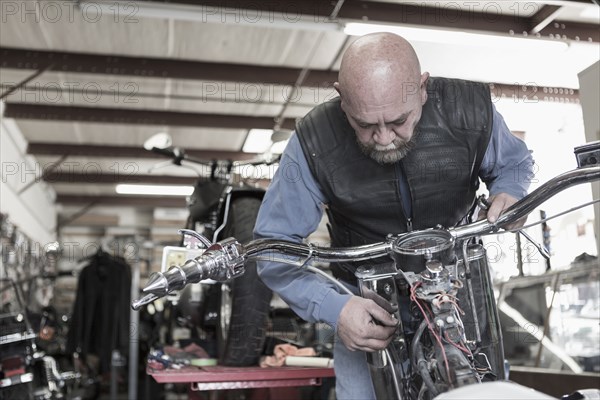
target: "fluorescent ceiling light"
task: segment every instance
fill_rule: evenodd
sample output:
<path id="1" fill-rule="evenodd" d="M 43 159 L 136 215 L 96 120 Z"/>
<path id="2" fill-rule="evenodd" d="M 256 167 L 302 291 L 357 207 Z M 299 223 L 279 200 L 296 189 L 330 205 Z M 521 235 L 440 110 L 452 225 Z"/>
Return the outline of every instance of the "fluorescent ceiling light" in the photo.
<path id="1" fill-rule="evenodd" d="M 581 12 L 580 11 L 580 15 L 582 18 L 591 19 L 596 19 L 596 21 L 600 21 L 600 7 L 591 4 L 587 7 L 583 8 Z"/>
<path id="2" fill-rule="evenodd" d="M 161 185 L 144 185 L 122 184 L 118 184 L 115 189 L 118 194 L 152 195 L 173 196 L 188 196 L 192 194 L 194 189 L 192 186 Z"/>
<path id="3" fill-rule="evenodd" d="M 220 7 L 201 5 L 196 5 L 123 0 L 82 0 L 77 3 L 82 12 L 95 16 L 99 13 L 113 17 L 119 16 L 134 21 L 138 18 L 147 18 L 170 19 L 205 23 L 267 27 L 275 28 L 302 29 L 317 31 L 339 31 L 342 26 L 338 22 L 317 20 L 314 16 L 309 16 L 290 12 L 278 13 L 269 9 L 265 10 L 258 9 L 258 7 L 246 9 L 238 9 L 226 6 Z"/>
<path id="4" fill-rule="evenodd" d="M 569 47 L 568 43 L 560 40 L 556 40 L 536 38 L 515 37 L 489 34 L 469 33 L 461 31 L 434 29 L 427 29 L 395 25 L 389 25 L 362 23 L 347 23 L 344 29 L 345 34 L 355 36 L 360 36 L 371 33 L 382 32 L 388 32 L 397 34 L 410 41 L 428 42 L 454 45 L 481 46 L 495 48 L 518 49 L 530 51 L 565 51 Z"/>
<path id="5" fill-rule="evenodd" d="M 274 131 L 270 129 L 251 129 L 248 134 L 242 150 L 243 152 L 252 153 L 262 153 L 267 152 L 270 148 L 272 144 L 271 137 Z"/>

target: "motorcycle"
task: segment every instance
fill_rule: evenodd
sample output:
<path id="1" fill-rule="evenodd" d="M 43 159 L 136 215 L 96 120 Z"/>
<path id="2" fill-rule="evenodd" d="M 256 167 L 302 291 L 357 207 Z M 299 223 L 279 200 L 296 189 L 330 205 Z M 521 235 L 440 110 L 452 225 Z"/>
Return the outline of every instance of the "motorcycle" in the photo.
<path id="1" fill-rule="evenodd" d="M 225 282 L 241 276 L 248 261 L 263 260 L 283 262 L 313 271 L 335 281 L 343 291 L 352 294 L 345 286 L 309 263 L 313 262 L 368 262 L 355 272 L 361 296 L 372 299 L 395 315 L 400 324 L 392 341 L 385 350 L 366 354 L 377 399 L 430 399 L 453 389 L 507 379 L 499 317 L 485 250 L 478 238 L 484 235 L 501 233 L 503 228 L 526 216 L 550 197 L 570 186 L 600 180 L 600 142 L 576 148 L 578 168 L 553 178 L 506 210 L 495 223 L 482 220 L 451 228 L 439 227 L 388 236 L 384 242 L 348 248 L 329 248 L 313 245 L 266 239 L 254 240 L 242 246 L 235 238 L 227 238 L 209 245 L 203 254 L 165 272 L 152 275 L 144 290 L 145 296 L 132 302 L 132 308 L 137 309 L 173 291 L 208 278 Z M 370 266 L 368 261 L 387 256 L 389 263 Z M 402 318 L 401 312 L 409 312 L 411 316 Z M 201 240 L 201 234 L 188 232 Z M 484 198 L 478 202 L 485 205 Z"/>
<path id="2" fill-rule="evenodd" d="M 252 239 L 254 225 L 265 190 L 242 179 L 237 183 L 234 173 L 241 168 L 272 165 L 278 161 L 278 156 L 267 155 L 246 161 L 215 160 L 207 161 L 188 156 L 183 149 L 172 146 L 172 139 L 168 134 L 160 133 L 148 139 L 144 144 L 145 149 L 170 158 L 165 164 L 190 168 L 199 174 L 199 178 L 187 203 L 189 214 L 184 231 L 199 230 L 214 242 L 232 235 L 244 243 Z M 244 276 L 232 281 L 205 284 L 192 290 L 188 289 L 171 301 L 176 304 L 183 320 L 190 319 L 191 324 L 216 337 L 217 351 L 221 364 L 233 366 L 255 365 L 264 347 L 267 321 L 272 293 L 258 278 L 255 265 L 251 262 L 246 265 Z M 184 235 L 180 246 L 169 246 L 164 249 L 162 269 L 174 262 L 187 251 L 195 251 L 200 243 L 188 235 Z M 278 132 L 272 137 L 273 142 L 286 140 L 285 132 Z M 206 177 L 199 168 L 208 170 L 210 177 Z"/>

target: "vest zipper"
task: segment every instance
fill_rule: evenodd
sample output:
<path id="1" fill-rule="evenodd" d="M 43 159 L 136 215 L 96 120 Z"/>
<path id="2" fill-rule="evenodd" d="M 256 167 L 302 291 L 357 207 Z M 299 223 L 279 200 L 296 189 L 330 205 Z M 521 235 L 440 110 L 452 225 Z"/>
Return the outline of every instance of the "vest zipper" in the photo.
<path id="1" fill-rule="evenodd" d="M 404 207 L 404 203 L 402 197 L 402 191 L 400 181 L 399 183 L 398 190 L 400 198 L 400 203 L 402 212 L 406 219 L 406 224 L 407 232 L 411 232 L 413 230 L 412 217 L 412 211 L 410 216 L 408 215 Z M 405 181 L 408 189 L 410 199 L 411 207 L 411 211 L 414 204 L 412 198 L 412 192 L 407 178 L 404 170 L 403 163 L 400 161 L 397 165 L 397 171 L 401 174 L 397 178 Z"/>

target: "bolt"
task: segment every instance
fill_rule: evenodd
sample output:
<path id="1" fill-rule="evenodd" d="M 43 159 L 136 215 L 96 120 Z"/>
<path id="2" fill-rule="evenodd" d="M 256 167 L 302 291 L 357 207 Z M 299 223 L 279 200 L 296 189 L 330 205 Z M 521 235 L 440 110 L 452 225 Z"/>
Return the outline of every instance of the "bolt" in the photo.
<path id="1" fill-rule="evenodd" d="M 392 290 L 392 288 L 390 284 L 388 283 L 389 284 L 385 284 L 383 288 L 384 292 L 384 293 L 389 294 L 391 294 Z"/>
<path id="2" fill-rule="evenodd" d="M 446 322 L 449 324 L 453 324 L 455 321 L 455 320 L 453 316 L 449 316 L 446 318 Z"/>
<path id="3" fill-rule="evenodd" d="M 436 325 L 441 328 L 442 327 L 445 325 L 444 321 L 440 319 L 437 319 L 435 322 Z"/>

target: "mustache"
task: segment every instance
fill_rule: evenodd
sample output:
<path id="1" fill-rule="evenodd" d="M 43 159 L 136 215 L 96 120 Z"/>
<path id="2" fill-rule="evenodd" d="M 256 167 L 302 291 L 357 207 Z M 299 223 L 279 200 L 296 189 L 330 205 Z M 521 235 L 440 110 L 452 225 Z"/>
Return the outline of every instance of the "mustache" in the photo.
<path id="1" fill-rule="evenodd" d="M 391 143 L 386 146 L 378 145 L 379 144 L 374 144 L 373 149 L 377 151 L 391 151 L 399 149 L 406 147 L 411 145 L 410 144 L 411 140 L 405 140 L 401 138 L 395 138 Z"/>
<path id="2" fill-rule="evenodd" d="M 416 139 L 419 131 L 415 130 L 411 138 L 407 140 L 397 137 L 391 143 L 386 146 L 382 146 L 377 144 L 364 144 L 357 140 L 359 147 L 364 154 L 380 164 L 391 164 L 399 161 L 407 155 L 416 145 Z"/>

